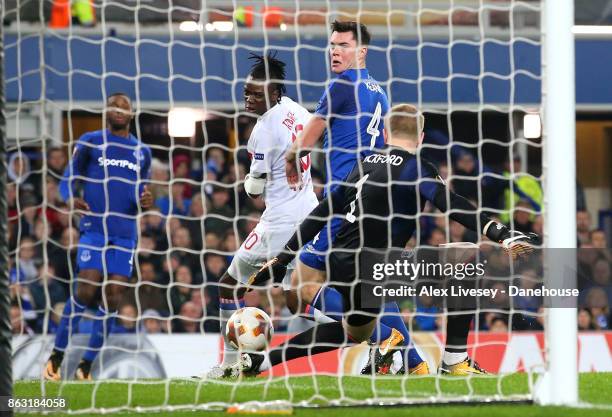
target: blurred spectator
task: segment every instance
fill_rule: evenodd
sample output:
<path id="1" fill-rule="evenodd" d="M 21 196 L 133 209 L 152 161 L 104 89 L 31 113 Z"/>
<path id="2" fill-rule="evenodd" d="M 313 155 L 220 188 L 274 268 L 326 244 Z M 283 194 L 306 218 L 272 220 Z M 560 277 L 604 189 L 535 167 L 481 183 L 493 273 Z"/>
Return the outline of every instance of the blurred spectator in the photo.
<path id="1" fill-rule="evenodd" d="M 489 330 L 490 332 L 501 333 L 507 333 L 509 329 L 508 328 L 508 320 L 504 317 L 498 316 L 496 316 L 491 319 Z"/>
<path id="2" fill-rule="evenodd" d="M 154 199 L 157 199 L 168 195 L 169 170 L 169 166 L 165 163 L 156 158 L 153 158 L 151 164 L 151 179 L 149 188 L 153 195 Z"/>
<path id="3" fill-rule="evenodd" d="M 179 317 L 175 321 L 174 328 L 173 330 L 178 333 L 200 333 L 200 323 L 202 315 L 202 311 L 197 305 L 190 301 L 188 301 L 181 305 Z"/>
<path id="4" fill-rule="evenodd" d="M 152 262 L 144 261 L 139 264 L 140 274 L 140 280 L 134 291 L 130 291 L 130 303 L 139 307 L 139 311 L 151 310 L 155 310 L 160 313 L 166 313 L 168 310 L 168 303 L 166 297 L 166 289 L 161 287 L 157 280 L 155 267 Z"/>
<path id="5" fill-rule="evenodd" d="M 46 183 L 46 207 L 44 207 L 44 212 L 52 234 L 55 240 L 59 238 L 65 226 L 69 221 L 69 213 L 65 204 L 61 199 L 57 182 L 52 179 L 48 179 Z"/>
<path id="6" fill-rule="evenodd" d="M 226 171 L 226 167 L 225 165 L 226 161 L 225 152 L 221 148 L 217 147 L 212 147 L 208 149 L 206 160 L 206 172 L 214 174 L 217 178 L 221 178 L 225 175 Z"/>
<path id="7" fill-rule="evenodd" d="M 586 307 L 590 311 L 593 318 L 593 322 L 597 329 L 609 329 L 610 319 L 610 311 L 608 297 L 605 290 L 599 287 L 593 287 L 587 291 L 586 294 L 584 307 Z"/>
<path id="8" fill-rule="evenodd" d="M 180 311 L 183 304 L 191 300 L 191 291 L 193 287 L 192 282 L 192 273 L 188 266 L 180 265 L 176 270 L 173 283 L 170 288 L 170 297 L 172 309 L 171 313 L 176 314 Z"/>
<path id="9" fill-rule="evenodd" d="M 30 236 L 34 235 L 34 226 L 37 216 L 39 208 L 37 205 L 37 198 L 33 195 L 29 193 L 23 193 L 20 199 L 20 210 L 19 225 L 20 231 L 22 236 Z"/>
<path id="10" fill-rule="evenodd" d="M 40 195 L 40 185 L 39 183 L 40 179 L 38 175 L 31 172 L 31 164 L 30 159 L 27 154 L 19 151 L 11 154 L 8 161 L 7 167 L 8 181 L 14 183 L 18 186 L 20 191 L 27 191 L 36 195 Z"/>
<path id="11" fill-rule="evenodd" d="M 34 334 L 33 330 L 28 326 L 24 320 L 20 306 L 16 304 L 12 304 L 10 308 L 10 316 L 12 332 L 13 335 L 30 335 Z"/>
<path id="12" fill-rule="evenodd" d="M 178 154 L 173 157 L 172 163 L 173 169 L 173 179 L 187 179 L 191 178 L 191 170 L 190 168 L 191 164 L 189 156 L 185 154 Z M 186 180 L 185 185 L 182 196 L 185 199 L 191 199 L 193 192 L 191 185 L 190 186 Z"/>
<path id="13" fill-rule="evenodd" d="M 115 323 L 111 328 L 111 332 L 117 334 L 128 334 L 137 332 L 137 322 L 138 316 L 136 308 L 134 305 L 126 303 L 122 305 L 119 309 L 118 317 Z"/>
<path id="14" fill-rule="evenodd" d="M 154 271 L 158 271 L 161 273 L 163 262 L 166 256 L 162 253 L 154 253 L 159 251 L 156 246 L 156 241 L 152 234 L 148 232 L 143 232 L 138 242 L 137 256 L 138 262 L 141 266 L 144 263 L 152 263 Z M 161 282 L 166 282 L 160 276 L 156 276 L 156 281 Z"/>
<path id="15" fill-rule="evenodd" d="M 602 230 L 596 229 L 590 232 L 590 242 L 592 243 L 593 247 L 600 249 L 608 249 L 607 241 L 605 232 Z"/>
<path id="16" fill-rule="evenodd" d="M 155 200 L 155 204 L 163 215 L 167 216 L 170 214 L 174 215 L 187 216 L 190 210 L 191 200 L 184 197 L 185 189 L 191 187 L 186 181 L 180 180 L 174 180 L 170 187 L 171 192 L 169 196 L 161 196 Z"/>
<path id="17" fill-rule="evenodd" d="M 172 246 L 170 250 L 170 256 L 176 259 L 180 264 L 189 266 L 188 267 L 193 271 L 200 269 L 200 256 L 194 250 L 192 246 L 190 233 L 188 229 L 184 227 L 171 228 L 171 238 Z"/>
<path id="18" fill-rule="evenodd" d="M 221 240 L 220 236 L 216 233 L 212 232 L 207 232 L 205 236 L 205 243 L 204 245 L 205 249 L 212 250 L 220 250 L 221 248 Z"/>
<path id="19" fill-rule="evenodd" d="M 218 282 L 220 278 L 223 274 L 227 268 L 227 264 L 225 258 L 221 255 L 212 253 L 208 253 L 205 257 L 206 282 Z"/>
<path id="20" fill-rule="evenodd" d="M 34 306 L 37 310 L 41 311 L 41 315 L 44 316 L 44 311 L 48 306 L 52 306 L 64 301 L 68 298 L 68 294 L 65 285 L 59 282 L 55 278 L 55 268 L 51 264 L 47 265 L 41 265 L 38 270 L 38 277 L 36 280 L 29 284 L 29 288 Z M 47 294 L 48 298 L 49 302 L 47 302 Z"/>
<path id="21" fill-rule="evenodd" d="M 183 226 L 189 230 L 192 244 L 192 249 L 199 251 L 202 250 L 202 240 L 206 230 L 205 225 L 206 217 L 207 213 L 206 200 L 203 194 L 198 192 L 194 194 L 191 200 L 189 219 L 183 219 L 182 222 Z"/>
<path id="22" fill-rule="evenodd" d="M 198 289 L 193 289 L 191 295 L 191 300 L 203 313 L 203 329 L 205 333 L 219 333 L 220 329 L 218 302 L 214 302 L 208 291 L 207 292 L 208 287 L 203 286 Z"/>
<path id="23" fill-rule="evenodd" d="M 76 263 L 77 244 L 79 239 L 79 233 L 75 227 L 67 227 L 62 233 L 59 245 L 55 244 L 54 242 L 50 242 L 49 249 L 49 261 L 53 266 L 55 270 L 55 276 L 59 279 L 66 285 L 70 282 L 72 276 L 76 275 L 76 271 L 75 267 Z"/>
<path id="24" fill-rule="evenodd" d="M 167 323 L 156 310 L 152 309 L 145 310 L 140 318 L 142 323 L 141 325 L 145 333 L 152 334 L 167 333 Z"/>
<path id="25" fill-rule="evenodd" d="M 506 179 L 506 188 L 504 194 L 504 210 L 500 215 L 500 219 L 508 225 L 511 215 L 520 201 L 525 201 L 532 213 L 529 215 L 530 221 L 535 220 L 535 214 L 542 212 L 543 194 L 541 186 L 537 179 L 527 174 L 521 172 L 520 158 L 516 155 L 511 164 L 507 161 L 505 170 L 503 174 Z"/>
<path id="26" fill-rule="evenodd" d="M 590 242 L 591 221 L 591 217 L 588 211 L 578 211 L 576 215 L 577 236 L 579 245 Z"/>
<path id="27" fill-rule="evenodd" d="M 593 318 L 589 309 L 583 308 L 578 309 L 578 315 L 577 319 L 578 325 L 578 331 L 588 331 L 595 330 L 596 328 L 593 322 Z"/>
<path id="28" fill-rule="evenodd" d="M 17 253 L 16 261 L 10 271 L 10 277 L 11 283 L 29 284 L 37 278 L 38 274 L 38 269 L 34 258 L 35 252 L 35 242 L 33 238 L 26 236 L 21 239 Z"/>
<path id="29" fill-rule="evenodd" d="M 211 199 L 211 206 L 206 223 L 206 231 L 216 233 L 221 236 L 225 234 L 225 232 L 233 227 L 233 220 L 236 213 L 234 209 L 227 204 L 230 202 L 230 196 L 228 191 L 226 188 L 219 186 L 214 186 L 213 189 Z"/>
<path id="30" fill-rule="evenodd" d="M 61 147 L 51 147 L 47 152 L 47 164 L 48 174 L 50 178 L 57 182 L 61 180 L 64 171 L 67 164 L 67 159 L 65 150 Z"/>

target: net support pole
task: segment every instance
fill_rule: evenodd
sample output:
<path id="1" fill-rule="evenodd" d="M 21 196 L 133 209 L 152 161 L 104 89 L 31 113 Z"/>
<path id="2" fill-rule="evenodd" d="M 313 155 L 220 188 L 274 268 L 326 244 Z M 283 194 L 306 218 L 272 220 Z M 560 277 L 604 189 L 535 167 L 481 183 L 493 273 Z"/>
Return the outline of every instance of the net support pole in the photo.
<path id="1" fill-rule="evenodd" d="M 4 74 L 3 70 L 4 58 L 3 28 L 0 22 L 0 397 L 12 397 L 12 336 L 10 314 L 10 296 L 8 270 L 9 265 L 8 258 L 7 219 L 6 176 L 7 171 L 6 160 L 4 83 Z M 11 416 L 13 412 L 7 411 L 0 414 Z M 0 10 L 0 20 L 4 15 Z"/>
<path id="2" fill-rule="evenodd" d="M 576 182 L 575 145 L 575 69 L 574 40 L 572 29 L 574 22 L 574 0 L 543 0 L 542 19 L 542 92 L 544 140 L 545 202 L 545 244 L 547 248 L 576 248 L 576 207 L 575 186 Z M 542 405 L 569 405 L 578 404 L 577 336 L 577 308 L 550 308 L 546 319 L 545 338 L 547 353 L 547 369 L 539 380 L 534 393 L 534 399 Z M 560 266 L 555 260 L 559 256 L 547 256 L 545 280 L 557 279 L 568 272 L 567 266 Z"/>

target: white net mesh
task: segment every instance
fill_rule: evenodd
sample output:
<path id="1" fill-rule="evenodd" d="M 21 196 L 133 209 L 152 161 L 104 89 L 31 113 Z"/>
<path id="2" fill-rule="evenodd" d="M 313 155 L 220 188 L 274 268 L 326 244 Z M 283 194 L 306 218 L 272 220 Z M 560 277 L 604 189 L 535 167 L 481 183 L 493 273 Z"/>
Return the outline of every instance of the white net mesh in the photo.
<path id="1" fill-rule="evenodd" d="M 432 161 L 452 189 L 513 228 L 541 233 L 541 141 L 524 138 L 523 115 L 540 111 L 540 1 L 383 1 L 377 2 L 277 1 L 254 5 L 248 2 L 200 1 L 71 1 L 2 1 L 2 15 L 7 24 L 4 43 L 10 166 L 9 200 L 13 298 L 16 391 L 59 394 L 71 400 L 73 410 L 216 408 L 239 402 L 282 400 L 297 405 L 397 402 L 433 402 L 531 398 L 531 380 L 526 373 L 544 366 L 541 331 L 544 313 L 539 305 L 503 299 L 492 305 L 478 305 L 468 341 L 468 353 L 494 375 L 456 379 L 433 375 L 443 358 L 446 309 L 426 297 L 407 297 L 392 315 L 409 329 L 411 341 L 430 368 L 431 376 L 359 377 L 371 350 L 364 344 L 280 364 L 262 377 L 252 380 L 184 381 L 193 375 L 202 375 L 222 360 L 223 342 L 219 334 L 221 297 L 218 283 L 241 244 L 248 242 L 265 206 L 262 200 L 251 200 L 245 195 L 243 182 L 250 165 L 247 142 L 256 121 L 244 110 L 243 86 L 250 69 L 249 53 L 278 52 L 277 58 L 287 63 L 286 94 L 311 112 L 331 79 L 328 49 L 329 23 L 336 19 L 362 21 L 373 34 L 366 61 L 369 72 L 387 93 L 390 104 L 413 103 L 426 115 L 423 155 Z M 107 302 L 98 314 L 99 290 L 70 337 L 61 370 L 62 382 L 44 383 L 39 380 L 72 295 L 79 261 L 85 262 L 76 215 L 61 197 L 58 184 L 80 136 L 102 128 L 104 101 L 119 90 L 130 96 L 135 116 L 131 132 L 152 150 L 150 190 L 155 202 L 152 210 L 136 210 L 138 233 L 132 272 L 115 314 Z M 428 205 L 417 217 L 416 235 L 407 246 L 437 245 L 448 242 L 481 242 L 481 238 Z M 290 311 L 280 289 L 247 292 L 244 303 L 264 310 L 273 318 L 275 345 L 314 324 Z M 101 316 L 110 330 L 92 365 L 92 384 L 73 384 L 71 380 Z M 313 189 L 321 199 L 327 174 L 325 153 L 314 152 L 312 164 Z M 500 256 L 499 272 L 517 276 L 525 287 L 541 278 L 540 270 L 509 268 Z M 107 201 L 132 197 L 107 192 Z M 393 370 L 409 366 L 396 356 Z M 122 243 L 103 243 L 104 254 Z M 508 279 L 487 285 L 504 289 Z"/>

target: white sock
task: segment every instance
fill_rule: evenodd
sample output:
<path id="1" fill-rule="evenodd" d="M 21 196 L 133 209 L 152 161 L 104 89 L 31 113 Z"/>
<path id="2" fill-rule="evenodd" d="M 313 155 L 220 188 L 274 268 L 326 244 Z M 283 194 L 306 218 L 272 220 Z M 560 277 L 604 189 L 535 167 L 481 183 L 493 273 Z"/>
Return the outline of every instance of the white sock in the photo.
<path id="1" fill-rule="evenodd" d="M 442 357 L 443 362 L 447 365 L 454 365 L 459 363 L 467 359 L 468 355 L 467 356 L 467 351 L 461 352 L 449 352 L 445 350 L 443 354 L 443 359 Z"/>
<path id="2" fill-rule="evenodd" d="M 228 366 L 233 364 L 237 362 L 238 358 L 238 350 L 234 348 L 231 344 L 229 344 L 225 336 L 227 323 L 232 314 L 237 310 L 233 309 L 226 309 L 220 308 L 220 326 L 221 334 L 224 339 L 224 349 L 223 358 L 221 366 Z"/>
<path id="3" fill-rule="evenodd" d="M 310 311 L 309 311 L 313 318 L 315 322 L 322 324 L 335 322 L 336 320 L 326 315 L 316 308 L 311 305 L 310 307 Z"/>
<path id="4" fill-rule="evenodd" d="M 268 370 L 272 367 L 271 364 L 268 353 L 266 352 L 262 352 L 264 355 L 264 360 L 260 366 L 259 369 L 260 371 L 264 371 Z"/>

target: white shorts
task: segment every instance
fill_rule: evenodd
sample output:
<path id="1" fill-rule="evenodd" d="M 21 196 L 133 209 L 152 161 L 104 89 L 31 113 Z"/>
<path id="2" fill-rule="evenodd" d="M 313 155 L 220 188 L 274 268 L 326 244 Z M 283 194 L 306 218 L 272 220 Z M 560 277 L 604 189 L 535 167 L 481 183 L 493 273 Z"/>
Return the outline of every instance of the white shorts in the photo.
<path id="1" fill-rule="evenodd" d="M 259 223 L 247 237 L 236 253 L 228 269 L 229 275 L 237 281 L 246 285 L 250 276 L 261 268 L 264 263 L 278 255 L 284 248 L 286 244 L 296 230 L 295 227 L 276 229 L 269 229 L 265 226 Z M 295 266 L 295 260 L 288 266 L 287 273 L 282 282 L 282 286 L 285 291 L 291 289 L 291 273 Z"/>

